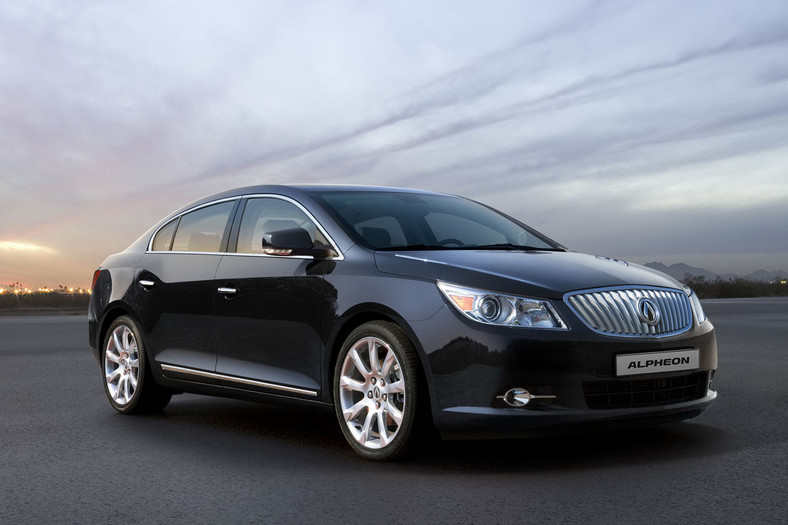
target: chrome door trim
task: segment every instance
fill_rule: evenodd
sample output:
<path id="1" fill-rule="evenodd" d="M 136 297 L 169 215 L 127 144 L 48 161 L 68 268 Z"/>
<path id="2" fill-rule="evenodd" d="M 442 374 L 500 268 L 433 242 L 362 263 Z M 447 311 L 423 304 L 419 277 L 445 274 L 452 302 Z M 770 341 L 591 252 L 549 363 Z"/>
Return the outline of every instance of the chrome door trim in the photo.
<path id="1" fill-rule="evenodd" d="M 214 379 L 271 389 L 287 392 L 317 397 L 318 393 L 315 391 L 284 385 L 271 383 L 211 372 L 168 364 L 161 364 L 162 371 L 173 372 Z"/>

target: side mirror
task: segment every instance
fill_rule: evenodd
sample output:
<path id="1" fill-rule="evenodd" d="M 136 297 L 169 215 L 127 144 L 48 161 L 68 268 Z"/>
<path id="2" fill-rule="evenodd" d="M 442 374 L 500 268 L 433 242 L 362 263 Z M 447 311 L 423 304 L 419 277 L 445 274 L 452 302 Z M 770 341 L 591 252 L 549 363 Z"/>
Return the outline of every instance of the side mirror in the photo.
<path id="1" fill-rule="evenodd" d="M 314 247 L 310 234 L 302 228 L 297 227 L 283 230 L 274 231 L 263 235 L 262 243 L 263 249 L 263 253 L 270 255 L 289 256 L 311 256 L 320 258 L 333 256 L 334 252 L 331 248 L 325 247 Z"/>

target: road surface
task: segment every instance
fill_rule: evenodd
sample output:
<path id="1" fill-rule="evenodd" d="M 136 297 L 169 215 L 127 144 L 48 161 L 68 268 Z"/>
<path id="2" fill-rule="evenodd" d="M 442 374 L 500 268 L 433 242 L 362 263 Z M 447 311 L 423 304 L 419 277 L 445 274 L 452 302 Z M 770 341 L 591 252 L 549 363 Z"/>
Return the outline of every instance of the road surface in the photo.
<path id="1" fill-rule="evenodd" d="M 400 463 L 376 464 L 359 460 L 346 444 L 331 414 L 189 395 L 177 396 L 161 416 L 132 417 L 115 414 L 104 397 L 99 368 L 88 350 L 86 320 L 74 316 L 0 317 L 0 523 L 358 523 L 387 525 L 401 523 L 771 523 L 788 522 L 788 299 L 712 300 L 703 304 L 717 329 L 720 355 L 715 387 L 720 394 L 715 405 L 697 419 L 653 429 L 603 435 L 509 441 L 442 442 L 416 457 Z"/>

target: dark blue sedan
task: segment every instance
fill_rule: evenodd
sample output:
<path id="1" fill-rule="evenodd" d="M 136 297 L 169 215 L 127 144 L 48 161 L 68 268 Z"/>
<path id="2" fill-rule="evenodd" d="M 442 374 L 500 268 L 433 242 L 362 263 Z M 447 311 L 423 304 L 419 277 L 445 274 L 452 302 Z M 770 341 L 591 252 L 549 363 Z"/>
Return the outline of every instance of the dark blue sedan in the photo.
<path id="1" fill-rule="evenodd" d="M 349 444 L 364 458 L 385 460 L 402 456 L 423 432 L 435 428 L 443 438 L 525 437 L 537 433 L 603 426 L 653 424 L 691 418 L 708 408 L 717 395 L 710 386 L 718 362 L 715 334 L 694 292 L 666 275 L 623 261 L 573 252 L 518 221 L 478 202 L 451 195 L 391 188 L 331 186 L 257 186 L 228 191 L 189 204 L 158 223 L 124 251 L 106 258 L 94 275 L 89 315 L 89 339 L 110 404 L 122 414 L 162 411 L 175 393 L 189 392 L 271 402 L 285 402 L 333 410 Z"/>

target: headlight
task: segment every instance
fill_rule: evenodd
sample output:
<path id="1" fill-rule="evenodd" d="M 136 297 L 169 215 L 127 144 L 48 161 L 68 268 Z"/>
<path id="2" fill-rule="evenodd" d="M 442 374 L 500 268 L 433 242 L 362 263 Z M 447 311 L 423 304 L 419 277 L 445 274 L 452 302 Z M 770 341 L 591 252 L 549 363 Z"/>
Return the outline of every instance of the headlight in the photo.
<path id="1" fill-rule="evenodd" d="M 451 304 L 467 317 L 475 321 L 487 324 L 506 326 L 540 328 L 567 329 L 566 325 L 552 306 L 548 301 L 539 299 L 506 295 L 482 290 L 468 288 L 439 281 L 437 285 L 441 291 Z"/>
<path id="2" fill-rule="evenodd" d="M 692 309 L 696 317 L 698 324 L 701 324 L 707 320 L 699 299 L 694 291 L 691 291 L 689 297 Z"/>

